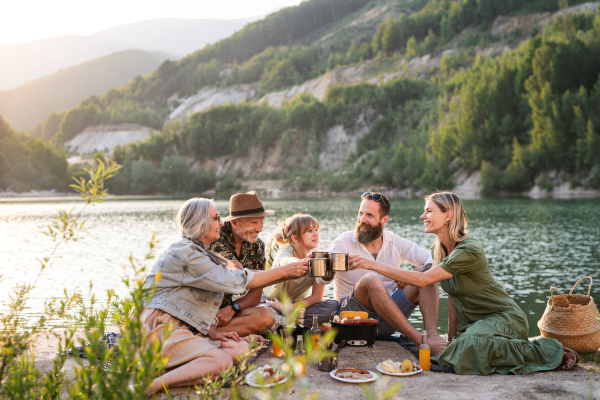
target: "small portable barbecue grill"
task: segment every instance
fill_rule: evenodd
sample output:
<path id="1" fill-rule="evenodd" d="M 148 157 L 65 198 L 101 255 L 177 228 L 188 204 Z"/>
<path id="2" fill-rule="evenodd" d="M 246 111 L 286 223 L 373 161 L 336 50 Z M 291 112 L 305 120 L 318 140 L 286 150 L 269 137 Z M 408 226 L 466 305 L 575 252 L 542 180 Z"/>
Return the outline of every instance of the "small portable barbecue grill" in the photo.
<path id="1" fill-rule="evenodd" d="M 332 327 L 338 331 L 334 341 L 335 344 L 340 345 L 344 340 L 348 346 L 362 347 L 364 346 L 373 347 L 377 335 L 377 330 L 378 324 L 351 325 L 332 322 Z"/>

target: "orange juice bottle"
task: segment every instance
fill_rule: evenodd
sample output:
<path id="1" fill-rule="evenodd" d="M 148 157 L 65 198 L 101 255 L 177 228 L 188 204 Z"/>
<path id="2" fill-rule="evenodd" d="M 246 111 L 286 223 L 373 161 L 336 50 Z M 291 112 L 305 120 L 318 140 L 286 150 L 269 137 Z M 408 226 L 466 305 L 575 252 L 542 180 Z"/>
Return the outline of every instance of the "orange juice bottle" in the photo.
<path id="1" fill-rule="evenodd" d="M 431 354 L 430 347 L 428 344 L 428 334 L 426 330 L 424 330 L 422 336 L 422 342 L 419 348 L 419 365 L 425 370 L 430 370 L 430 360 Z"/>
<path id="2" fill-rule="evenodd" d="M 297 335 L 297 346 L 296 350 L 294 354 L 294 366 L 293 370 L 296 377 L 300 377 L 305 375 L 306 371 L 306 354 L 303 348 L 303 339 L 302 335 Z"/>
<path id="3" fill-rule="evenodd" d="M 320 349 L 320 344 L 319 342 L 321 338 L 321 333 L 319 327 L 318 320 L 318 316 L 317 314 L 313 314 L 313 323 L 312 327 L 310 331 L 312 346 L 312 350 L 318 352 Z"/>
<path id="4" fill-rule="evenodd" d="M 284 356 L 283 355 L 283 347 L 280 345 L 274 340 L 273 341 L 273 349 L 272 347 L 273 356 L 278 357 Z M 282 334 L 278 333 L 276 333 L 276 336 L 282 340 L 283 343 L 283 338 Z"/>

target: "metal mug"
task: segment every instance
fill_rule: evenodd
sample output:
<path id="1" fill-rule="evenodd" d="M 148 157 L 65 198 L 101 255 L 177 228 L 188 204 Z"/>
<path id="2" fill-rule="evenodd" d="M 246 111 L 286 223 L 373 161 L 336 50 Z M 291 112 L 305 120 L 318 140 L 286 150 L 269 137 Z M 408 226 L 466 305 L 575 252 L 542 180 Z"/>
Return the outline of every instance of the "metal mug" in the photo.
<path id="1" fill-rule="evenodd" d="M 349 271 L 349 253 L 329 253 L 330 265 L 330 271 Z"/>
<path id="2" fill-rule="evenodd" d="M 308 258 L 308 277 L 327 277 L 331 275 L 329 269 L 329 260 L 326 258 Z"/>
<path id="3" fill-rule="evenodd" d="M 312 251 L 313 258 L 329 258 L 329 252 L 321 251 Z"/>
<path id="4" fill-rule="evenodd" d="M 298 310 L 297 319 L 297 325 L 306 325 L 308 321 L 306 319 L 306 309 L 304 308 L 302 308 Z"/>

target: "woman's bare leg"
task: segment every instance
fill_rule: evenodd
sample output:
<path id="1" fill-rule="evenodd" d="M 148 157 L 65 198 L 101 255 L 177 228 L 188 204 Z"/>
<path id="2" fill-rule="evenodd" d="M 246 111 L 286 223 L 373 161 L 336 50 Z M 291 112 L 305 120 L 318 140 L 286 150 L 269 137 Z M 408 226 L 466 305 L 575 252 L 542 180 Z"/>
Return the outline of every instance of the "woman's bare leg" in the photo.
<path id="1" fill-rule="evenodd" d="M 236 342 L 232 340 L 222 342 L 220 349 L 226 353 L 230 356 L 234 363 L 237 363 L 237 356 L 247 352 L 249 349 L 249 343 L 246 341 Z"/>
<path id="2" fill-rule="evenodd" d="M 164 386 L 170 388 L 197 385 L 203 382 L 207 376 L 220 373 L 223 369 L 233 365 L 233 359 L 227 352 L 218 348 L 213 348 L 205 353 L 203 356 L 178 367 L 154 379 L 147 393 L 149 396 L 162 390 Z"/>

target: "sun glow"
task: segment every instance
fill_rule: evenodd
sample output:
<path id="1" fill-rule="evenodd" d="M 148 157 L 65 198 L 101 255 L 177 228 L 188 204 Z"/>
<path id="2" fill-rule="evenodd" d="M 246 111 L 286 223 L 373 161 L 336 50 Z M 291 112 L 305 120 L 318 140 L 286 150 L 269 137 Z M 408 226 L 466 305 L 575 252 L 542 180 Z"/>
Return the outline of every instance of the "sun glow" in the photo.
<path id="1" fill-rule="evenodd" d="M 165 18 L 208 19 L 242 19 L 267 14 L 281 8 L 299 4 L 300 0 L 231 0 L 211 1 L 201 0 L 147 1 L 133 0 L 119 1 L 115 0 L 93 1 L 58 0 L 59 1 L 25 0 L 24 1 L 4 2 L 0 16 L 0 43 L 15 43 L 68 34 L 87 35 L 115 26 L 132 23 L 148 19 Z"/>

